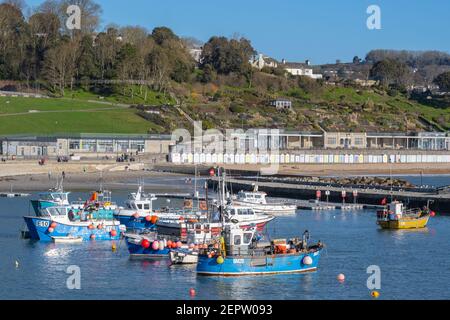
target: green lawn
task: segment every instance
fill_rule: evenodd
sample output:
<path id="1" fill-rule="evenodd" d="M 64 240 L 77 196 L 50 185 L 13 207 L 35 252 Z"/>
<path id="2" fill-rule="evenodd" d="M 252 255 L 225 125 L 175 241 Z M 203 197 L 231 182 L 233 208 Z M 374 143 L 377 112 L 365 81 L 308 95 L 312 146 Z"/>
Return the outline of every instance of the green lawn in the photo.
<path id="1" fill-rule="evenodd" d="M 96 103 L 92 103 L 85 101 L 75 101 L 66 99 L 48 98 L 34 98 L 12 97 L 0 97 L 0 114 L 20 113 L 29 112 L 30 110 L 45 111 L 78 110 L 100 109 L 113 107 L 111 105 L 107 105 Z"/>
<path id="2" fill-rule="evenodd" d="M 148 133 L 150 129 L 153 132 L 160 132 L 164 129 L 151 122 L 145 120 L 137 115 L 131 110 L 127 109 L 121 110 L 89 111 L 83 112 L 77 111 L 73 111 L 57 113 L 34 113 L 23 115 L 0 116 L 0 134 L 44 134 L 67 133 L 126 133 L 130 134 L 137 133 Z"/>

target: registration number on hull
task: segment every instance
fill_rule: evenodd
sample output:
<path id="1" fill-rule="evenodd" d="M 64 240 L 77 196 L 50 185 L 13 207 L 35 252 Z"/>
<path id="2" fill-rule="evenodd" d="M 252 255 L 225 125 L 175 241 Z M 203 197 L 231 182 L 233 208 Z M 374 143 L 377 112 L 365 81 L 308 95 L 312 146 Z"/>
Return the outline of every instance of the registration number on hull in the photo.
<path id="1" fill-rule="evenodd" d="M 37 227 L 42 227 L 46 228 L 44 227 L 49 227 L 49 221 L 37 221 L 36 224 Z"/>

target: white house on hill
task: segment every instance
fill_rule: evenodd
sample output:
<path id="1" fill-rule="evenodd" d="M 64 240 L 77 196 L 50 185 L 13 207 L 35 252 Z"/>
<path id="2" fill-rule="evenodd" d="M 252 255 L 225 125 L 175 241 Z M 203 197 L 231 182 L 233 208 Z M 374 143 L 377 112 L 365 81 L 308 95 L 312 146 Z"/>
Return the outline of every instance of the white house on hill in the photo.
<path id="1" fill-rule="evenodd" d="M 304 63 L 290 62 L 286 62 L 283 58 L 281 66 L 289 73 L 295 76 L 305 76 L 309 77 L 313 79 L 321 79 L 323 78 L 322 74 L 314 74 L 312 68 L 310 68 L 310 64 L 308 60 Z"/>

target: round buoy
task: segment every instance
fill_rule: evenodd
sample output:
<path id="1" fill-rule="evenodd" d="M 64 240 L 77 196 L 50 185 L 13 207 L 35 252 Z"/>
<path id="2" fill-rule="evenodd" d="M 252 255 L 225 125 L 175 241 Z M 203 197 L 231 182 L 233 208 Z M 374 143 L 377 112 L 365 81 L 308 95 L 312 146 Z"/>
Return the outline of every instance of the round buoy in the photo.
<path id="1" fill-rule="evenodd" d="M 100 223 L 97 227 L 97 229 L 101 230 L 102 228 L 103 230 L 103 225 L 101 224 Z"/>
<path id="2" fill-rule="evenodd" d="M 159 242 L 156 240 L 155 240 L 152 245 L 152 249 L 154 250 L 158 250 L 159 248 Z"/>
<path id="3" fill-rule="evenodd" d="M 180 241 L 179 240 L 176 244 L 177 248 L 181 248 L 182 246 L 182 242 Z"/>
<path id="4" fill-rule="evenodd" d="M 344 274 L 340 274 L 337 276 L 337 280 L 340 282 L 344 282 L 345 280 L 345 275 Z"/>
<path id="5" fill-rule="evenodd" d="M 211 253 L 210 253 L 206 256 L 210 259 L 213 257 Z"/>
<path id="6" fill-rule="evenodd" d="M 110 235 L 113 237 L 116 237 L 117 235 L 117 231 L 113 229 L 113 230 L 110 231 Z"/>
<path id="7" fill-rule="evenodd" d="M 90 224 L 88 227 L 89 230 L 91 230 L 95 228 L 93 224 Z"/>
<path id="8" fill-rule="evenodd" d="M 56 222 L 52 222 L 50 225 L 51 228 L 55 229 L 57 225 L 57 223 Z"/>
<path id="9" fill-rule="evenodd" d="M 95 240 L 96 237 L 95 234 L 91 234 L 90 238 L 91 240 Z"/>
<path id="10" fill-rule="evenodd" d="M 372 291 L 371 294 L 372 297 L 376 299 L 378 298 L 380 294 L 379 293 L 378 291 Z"/>
<path id="11" fill-rule="evenodd" d="M 165 246 L 164 245 L 164 241 L 159 241 L 159 245 L 158 249 L 160 250 L 164 250 Z"/>
<path id="12" fill-rule="evenodd" d="M 303 264 L 308 266 L 311 265 L 312 265 L 313 261 L 311 257 L 309 256 L 305 256 L 303 259 Z"/>
<path id="13" fill-rule="evenodd" d="M 189 291 L 190 296 L 193 297 L 196 295 L 196 292 L 194 288 L 191 288 Z"/>
<path id="14" fill-rule="evenodd" d="M 48 233 L 53 233 L 54 232 L 54 228 L 50 227 L 48 229 Z"/>
<path id="15" fill-rule="evenodd" d="M 224 258 L 221 256 L 219 256 L 216 260 L 217 264 L 223 264 L 224 262 Z"/>
<path id="16" fill-rule="evenodd" d="M 209 171 L 209 175 L 212 177 L 215 176 L 215 169 L 213 168 L 212 167 Z"/>
<path id="17" fill-rule="evenodd" d="M 151 216 L 151 222 L 152 224 L 156 224 L 158 220 L 158 217 L 156 216 Z"/>
<path id="18" fill-rule="evenodd" d="M 172 246 L 173 242 L 170 240 L 167 241 L 167 246 L 168 248 L 172 248 Z"/>
<path id="19" fill-rule="evenodd" d="M 143 239 L 141 242 L 141 246 L 145 249 L 148 249 L 150 247 L 150 243 L 147 239 Z"/>
<path id="20" fill-rule="evenodd" d="M 147 215 L 145 218 L 145 219 L 147 222 L 151 222 L 152 218 L 150 215 Z"/>
<path id="21" fill-rule="evenodd" d="M 117 248 L 116 244 L 114 243 L 113 243 L 111 248 L 113 252 L 115 252 Z"/>
<path id="22" fill-rule="evenodd" d="M 430 214 L 431 217 L 435 217 L 436 213 L 433 211 L 431 211 Z"/>

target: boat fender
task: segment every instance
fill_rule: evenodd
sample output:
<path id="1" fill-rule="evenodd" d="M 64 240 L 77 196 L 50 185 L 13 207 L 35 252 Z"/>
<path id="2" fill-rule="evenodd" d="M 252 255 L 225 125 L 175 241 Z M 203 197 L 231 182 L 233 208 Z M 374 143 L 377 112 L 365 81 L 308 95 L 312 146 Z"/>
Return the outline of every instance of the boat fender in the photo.
<path id="1" fill-rule="evenodd" d="M 113 229 L 113 230 L 110 231 L 111 238 L 112 237 L 116 237 L 117 235 L 117 231 Z"/>
<path id="2" fill-rule="evenodd" d="M 54 228 L 50 227 L 49 227 L 47 231 L 49 232 L 47 233 L 53 233 L 54 232 Z"/>
<path id="3" fill-rule="evenodd" d="M 147 239 L 143 239 L 141 242 L 141 246 L 145 249 L 148 249 L 150 247 L 150 243 Z"/>
<path id="4" fill-rule="evenodd" d="M 57 227 L 57 223 L 56 222 L 52 222 L 50 225 L 51 228 L 55 229 Z"/>
<path id="5" fill-rule="evenodd" d="M 304 265 L 308 265 L 306 266 L 312 265 L 313 261 L 311 257 L 310 256 L 306 256 L 302 259 L 304 260 L 302 261 Z"/>
<path id="6" fill-rule="evenodd" d="M 150 215 L 147 215 L 145 218 L 145 219 L 147 222 L 151 222 L 152 218 Z"/>
<path id="7" fill-rule="evenodd" d="M 222 264 L 224 263 L 224 258 L 221 256 L 219 256 L 216 260 L 217 264 L 221 265 Z"/>

